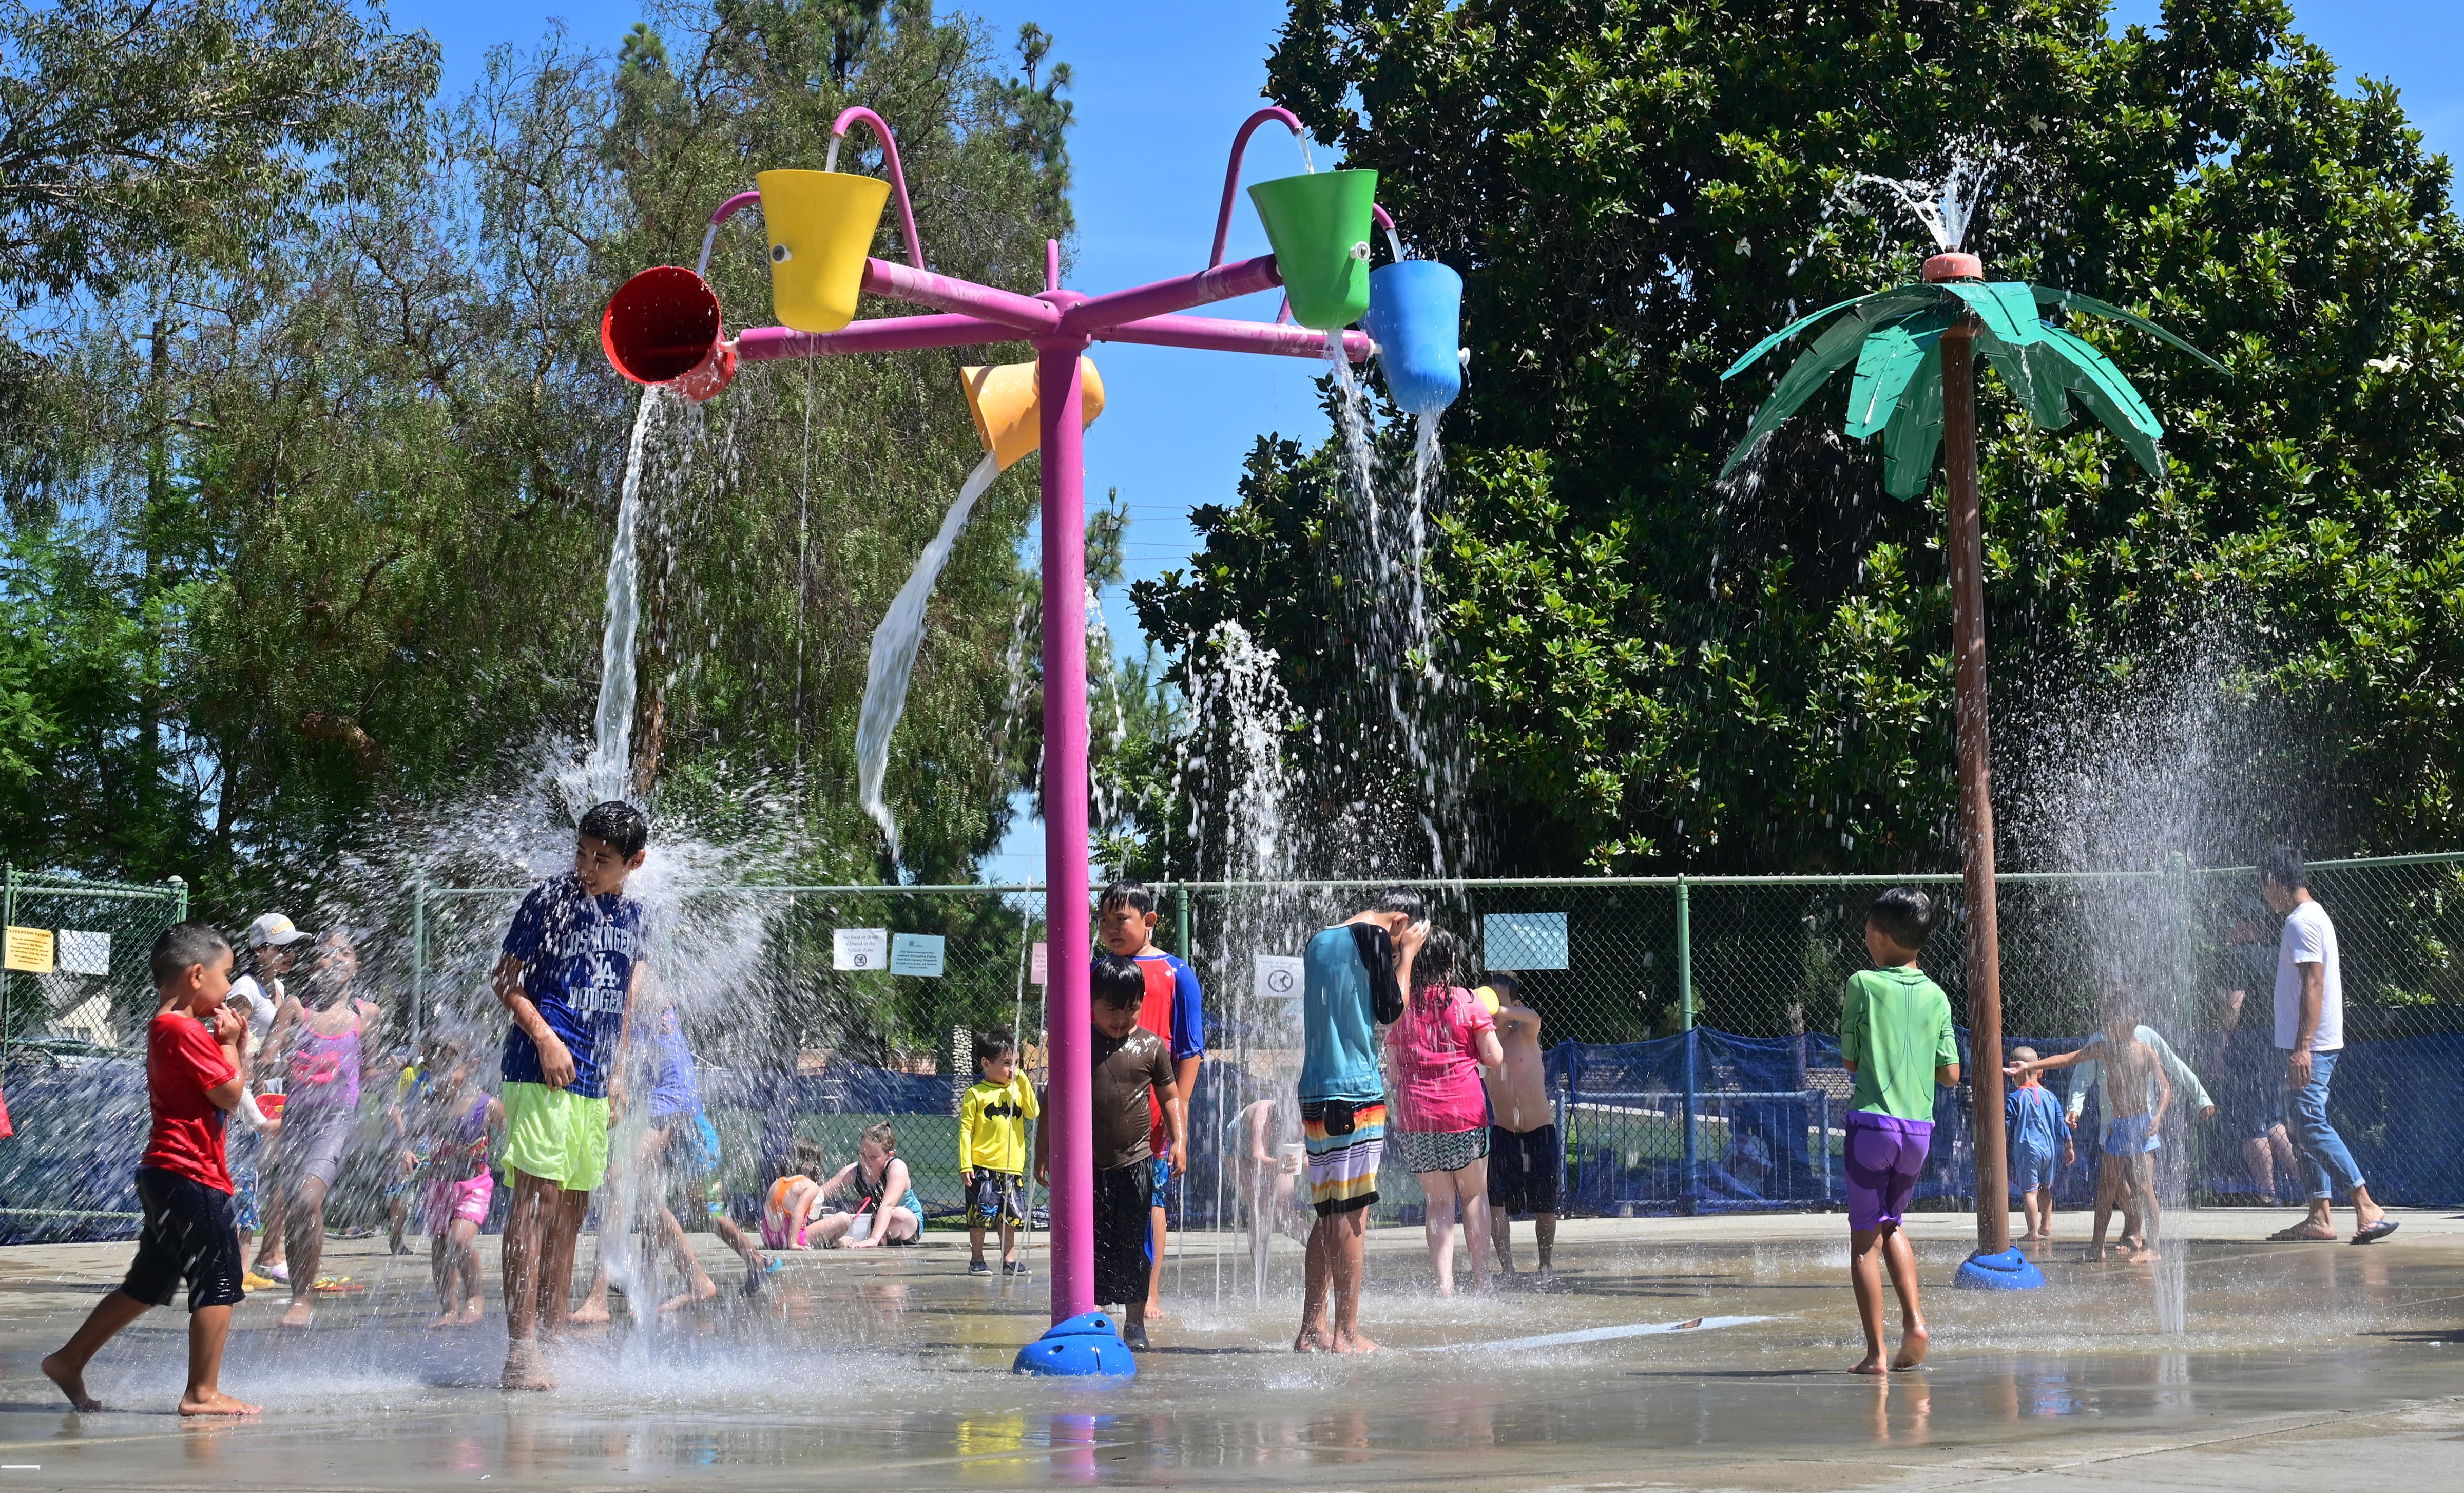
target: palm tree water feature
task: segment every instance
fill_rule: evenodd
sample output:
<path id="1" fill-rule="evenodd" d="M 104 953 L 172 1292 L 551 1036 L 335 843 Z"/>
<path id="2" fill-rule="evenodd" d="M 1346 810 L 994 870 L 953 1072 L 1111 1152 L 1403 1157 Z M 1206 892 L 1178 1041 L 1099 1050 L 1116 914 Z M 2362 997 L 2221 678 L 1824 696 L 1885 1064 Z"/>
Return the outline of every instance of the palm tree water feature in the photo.
<path id="1" fill-rule="evenodd" d="M 1091 417 L 1086 348 L 1094 341 L 1119 341 L 1313 359 L 1340 353 L 1349 364 L 1380 353 L 1392 381 L 1426 388 L 1459 381 L 1459 283 L 1443 326 L 1419 324 L 1435 302 L 1421 296 L 1394 306 L 1397 331 L 1385 344 L 1348 327 L 1371 312 L 1375 294 L 1369 264 L 1375 174 L 1336 170 L 1262 183 L 1250 190 L 1275 252 L 1235 264 L 1220 262 L 1243 154 L 1253 131 L 1272 121 L 1301 135 L 1298 119 L 1280 107 L 1258 111 L 1236 135 L 1212 265 L 1192 274 L 1093 297 L 1061 286 L 1059 245 L 1048 244 L 1044 290 L 1032 296 L 932 273 L 925 265 L 893 138 L 880 117 L 862 107 L 846 110 L 832 125 L 833 142 L 861 121 L 879 139 L 887 180 L 827 170 L 767 170 L 713 214 L 713 228 L 758 200 L 769 239 L 773 306 L 783 325 L 749 328 L 726 339 L 716 296 L 700 274 L 669 265 L 644 271 L 610 298 L 602 340 L 615 369 L 637 384 L 672 385 L 690 401 L 715 397 L 742 362 L 1026 340 L 1034 346 L 1033 450 L 1040 450 L 1047 937 L 1054 952 L 1046 990 L 1052 1126 L 1052 1334 L 1020 1353 L 1018 1368 L 1037 1372 L 1131 1372 L 1129 1358 L 1093 1315 L 1092 1165 L 1089 1075 L 1089 967 L 1068 952 L 1091 948 L 1087 858 L 1089 801 L 1083 430 Z M 1190 308 L 1280 286 L 1289 295 L 1295 325 L 1186 316 Z M 898 199 L 906 265 L 869 254 L 891 197 Z M 927 307 L 935 315 L 855 320 L 858 299 L 867 293 Z"/>
<path id="2" fill-rule="evenodd" d="M 1883 437 L 1886 492 L 1905 500 L 1928 487 L 1937 449 L 1943 453 L 1953 623 L 1959 825 L 1964 884 L 1978 1219 L 1978 1247 L 1958 1273 L 1957 1284 L 1991 1289 L 2040 1286 L 2042 1273 L 2011 1244 L 2004 1131 L 2003 1036 L 1990 760 L 1981 505 L 1977 467 L 1974 358 L 1980 349 L 2043 430 L 2068 426 L 2075 398 L 2152 474 L 2162 478 L 2161 423 L 2119 369 L 2084 339 L 2042 318 L 2045 312 L 2081 311 L 2123 321 L 2223 368 L 2181 339 L 2133 313 L 2075 292 L 2013 282 L 1989 282 L 1982 260 L 1958 249 L 1972 205 L 1947 190 L 1943 207 L 1920 215 L 1941 251 L 1925 261 L 1922 282 L 1844 299 L 1798 319 L 1756 343 L 1722 375 L 1732 380 L 1784 341 L 1844 311 L 1784 373 L 1722 470 L 1723 480 L 1737 472 L 1760 442 L 1841 368 L 1855 362 L 1844 430 L 1853 438 Z"/>

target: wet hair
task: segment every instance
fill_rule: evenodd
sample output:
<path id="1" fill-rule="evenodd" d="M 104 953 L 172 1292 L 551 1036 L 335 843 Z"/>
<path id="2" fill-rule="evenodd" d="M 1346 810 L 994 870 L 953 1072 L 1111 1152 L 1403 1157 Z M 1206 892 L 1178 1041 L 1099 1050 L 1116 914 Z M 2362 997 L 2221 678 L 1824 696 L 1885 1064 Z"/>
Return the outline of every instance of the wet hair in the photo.
<path id="1" fill-rule="evenodd" d="M 809 1138 L 799 1137 L 791 1141 L 780 1164 L 777 1175 L 781 1177 L 800 1175 L 819 1178 L 820 1175 L 827 1171 L 827 1156 L 822 1146 Z"/>
<path id="2" fill-rule="evenodd" d="M 164 930 L 152 946 L 150 959 L 152 977 L 159 991 L 182 979 L 191 966 L 209 966 L 232 951 L 226 937 L 216 929 L 206 923 L 190 921 L 175 924 Z"/>
<path id="3" fill-rule="evenodd" d="M 1364 911 L 1379 913 L 1401 913 L 1412 923 L 1426 922 L 1428 914 L 1424 897 L 1417 889 L 1397 885 L 1389 887 L 1378 892 Z"/>
<path id="4" fill-rule="evenodd" d="M 1937 915 L 1936 904 L 1923 890 L 1909 887 L 1893 887 L 1881 893 L 1869 906 L 1868 921 L 1900 948 L 1912 952 L 1923 951 L 1931 932 Z"/>
<path id="5" fill-rule="evenodd" d="M 644 849 L 649 840 L 649 824 L 641 809 L 621 801 L 611 800 L 597 803 L 584 813 L 577 827 L 577 836 L 600 840 L 627 860 Z"/>
<path id="6" fill-rule="evenodd" d="M 2033 1047 L 2022 1045 L 2012 1049 L 2010 1055 L 2013 1059 L 2021 1062 L 2032 1062 L 2036 1060 L 2039 1055 Z"/>
<path id="7" fill-rule="evenodd" d="M 2273 884 L 2288 891 L 2308 890 L 2307 871 L 2300 855 L 2291 845 L 2280 843 L 2272 847 L 2259 858 L 2256 869 L 2262 886 Z"/>
<path id="8" fill-rule="evenodd" d="M 1090 995 L 1093 999 L 1116 1010 L 1136 1007 L 1143 1000 L 1145 986 L 1144 976 L 1134 959 L 1108 953 L 1094 959 L 1090 977 Z"/>
<path id="9" fill-rule="evenodd" d="M 895 1155 L 898 1149 L 898 1141 L 895 1130 L 888 1121 L 882 1121 L 868 1127 L 862 1133 L 860 1140 L 871 1142 L 879 1146 L 889 1154 Z"/>
<path id="10" fill-rule="evenodd" d="M 1155 890 L 1144 882 L 1125 879 L 1112 882 L 1104 889 L 1098 900 L 1099 911 L 1125 906 L 1140 914 L 1154 913 L 1158 904 Z"/>
<path id="11" fill-rule="evenodd" d="M 1487 986 L 1503 1000 L 1523 999 L 1523 992 L 1518 974 L 1509 970 L 1491 970 L 1484 973 L 1480 977 L 1481 984 Z"/>
<path id="12" fill-rule="evenodd" d="M 1462 942 L 1450 930 L 1433 927 L 1420 946 L 1413 960 L 1412 981 L 1416 991 L 1441 990 L 1458 983 L 1458 972 L 1464 961 Z"/>
<path id="13" fill-rule="evenodd" d="M 1005 1057 L 1016 1057 L 1019 1044 L 1008 1030 L 996 1028 L 976 1035 L 974 1045 L 976 1060 L 980 1064 Z"/>

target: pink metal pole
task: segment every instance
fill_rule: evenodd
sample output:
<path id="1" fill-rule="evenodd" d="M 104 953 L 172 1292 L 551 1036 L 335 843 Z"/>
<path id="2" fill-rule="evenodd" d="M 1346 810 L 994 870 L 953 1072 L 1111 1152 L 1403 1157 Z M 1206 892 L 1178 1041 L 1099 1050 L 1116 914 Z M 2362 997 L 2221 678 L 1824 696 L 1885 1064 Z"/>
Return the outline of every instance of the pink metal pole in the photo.
<path id="1" fill-rule="evenodd" d="M 975 316 L 1031 335 L 1053 331 L 1060 322 L 1060 314 L 1049 302 L 958 278 L 896 265 L 877 258 L 868 258 L 862 288 L 868 293 L 950 312 Z"/>
<path id="2" fill-rule="evenodd" d="M 832 128 L 832 137 L 844 137 L 850 125 L 860 121 L 871 127 L 883 148 L 887 171 L 898 205 L 902 231 L 913 268 L 923 270 L 926 265 L 893 134 L 878 114 L 861 105 L 846 108 L 837 118 Z"/>
<path id="3" fill-rule="evenodd" d="M 1091 333 L 1105 327 L 1182 310 L 1281 286 L 1280 271 L 1272 254 L 1089 298 L 1073 306 L 1061 322 L 1066 330 Z"/>
<path id="4" fill-rule="evenodd" d="M 1280 106 L 1271 105 L 1255 112 L 1239 129 L 1231 151 L 1209 263 L 1210 268 L 1221 265 L 1246 145 L 1251 136 L 1259 126 L 1270 120 L 1283 122 L 1296 139 L 1305 137 L 1305 129 L 1295 114 Z"/>
<path id="5" fill-rule="evenodd" d="M 1182 347 L 1202 350 L 1255 353 L 1321 360 L 1326 357 L 1326 333 L 1287 323 L 1265 323 L 1186 316 L 1160 316 L 1095 331 L 1094 338 L 1105 341 Z M 1340 333 L 1349 362 L 1363 362 L 1372 356 L 1375 341 L 1365 333 L 1354 330 Z"/>
<path id="6" fill-rule="evenodd" d="M 1082 387 L 1079 357 L 1087 339 L 1061 334 L 1038 340 L 1042 520 L 1044 715 L 1044 809 L 1046 827 L 1047 1021 L 1052 1319 L 1054 1324 L 1094 1309 L 1091 1130 L 1088 823 L 1089 807 L 1083 483 Z"/>

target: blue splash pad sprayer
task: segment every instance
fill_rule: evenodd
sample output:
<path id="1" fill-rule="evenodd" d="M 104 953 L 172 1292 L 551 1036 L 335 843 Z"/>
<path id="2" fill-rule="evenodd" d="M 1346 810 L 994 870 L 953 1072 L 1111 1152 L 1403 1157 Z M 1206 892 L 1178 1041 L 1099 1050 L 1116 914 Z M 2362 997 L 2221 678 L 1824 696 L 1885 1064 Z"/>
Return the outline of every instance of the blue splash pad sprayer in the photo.
<path id="1" fill-rule="evenodd" d="M 1996 1290 L 2038 1289 L 2046 1284 L 2040 1269 L 2014 1247 L 1995 1254 L 1974 1253 L 1958 1268 L 1952 1283 L 1954 1288 Z"/>
<path id="2" fill-rule="evenodd" d="M 1135 1356 L 1122 1341 L 1107 1314 L 1093 1310 L 1051 1326 L 1041 1337 L 1022 1348 L 1013 1363 L 1013 1372 L 1047 1376 L 1130 1378 L 1137 1374 Z"/>

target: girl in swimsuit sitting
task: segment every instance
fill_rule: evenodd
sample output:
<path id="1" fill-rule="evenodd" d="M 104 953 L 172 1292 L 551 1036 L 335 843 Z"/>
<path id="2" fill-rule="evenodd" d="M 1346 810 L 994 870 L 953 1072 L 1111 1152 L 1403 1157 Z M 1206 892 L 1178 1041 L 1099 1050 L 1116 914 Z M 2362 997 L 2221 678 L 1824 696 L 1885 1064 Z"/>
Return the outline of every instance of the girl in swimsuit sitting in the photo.
<path id="1" fill-rule="evenodd" d="M 863 1133 L 858 1160 L 838 1171 L 821 1190 L 822 1198 L 852 1197 L 856 1204 L 852 1211 L 835 1211 L 821 1219 L 810 1231 L 820 1248 L 861 1247 L 917 1242 L 924 1213 L 906 1163 L 896 1156 L 897 1139 L 893 1128 L 886 1122 L 873 1125 Z"/>

